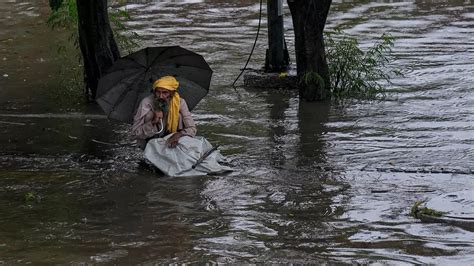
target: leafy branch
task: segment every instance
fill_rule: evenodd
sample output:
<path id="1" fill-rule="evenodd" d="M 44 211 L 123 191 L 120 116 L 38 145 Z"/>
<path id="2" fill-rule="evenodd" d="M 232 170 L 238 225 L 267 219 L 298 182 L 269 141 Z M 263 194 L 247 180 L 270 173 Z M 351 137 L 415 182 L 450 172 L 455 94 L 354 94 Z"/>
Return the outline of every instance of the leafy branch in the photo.
<path id="1" fill-rule="evenodd" d="M 394 43 L 394 38 L 389 34 L 383 34 L 377 42 L 371 47 L 365 51 L 359 48 L 359 43 L 356 38 L 350 36 L 339 29 L 325 33 L 326 51 L 328 61 L 331 84 L 331 97 L 336 101 L 348 98 L 363 99 L 375 99 L 380 96 L 384 96 L 386 91 L 385 86 L 391 84 L 391 77 L 401 75 L 398 70 L 392 70 L 388 69 L 388 64 L 392 58 L 391 54 Z"/>

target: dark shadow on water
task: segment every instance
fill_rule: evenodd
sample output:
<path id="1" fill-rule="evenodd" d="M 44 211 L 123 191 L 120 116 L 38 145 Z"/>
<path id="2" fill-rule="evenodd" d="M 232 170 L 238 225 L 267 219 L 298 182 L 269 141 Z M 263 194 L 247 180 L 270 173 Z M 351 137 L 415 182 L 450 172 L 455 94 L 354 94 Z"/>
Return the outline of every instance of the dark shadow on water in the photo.
<path id="1" fill-rule="evenodd" d="M 331 172 L 326 157 L 326 144 L 323 136 L 327 131 L 326 125 L 331 104 L 324 102 L 308 102 L 300 101 L 296 92 L 292 91 L 270 91 L 266 96 L 266 101 L 269 105 L 270 128 L 270 165 L 277 169 L 271 180 L 265 187 L 268 195 L 264 203 L 257 203 L 258 209 L 270 217 L 275 217 L 273 221 L 262 221 L 268 228 L 275 228 L 278 233 L 273 237 L 265 239 L 265 243 L 271 249 L 270 254 L 275 254 L 275 258 L 279 258 L 277 254 L 278 250 L 286 250 L 286 257 L 291 256 L 296 260 L 304 258 L 314 262 L 320 260 L 320 254 L 326 252 L 329 244 L 336 242 L 337 234 L 326 222 L 335 220 L 344 213 L 344 208 L 340 204 L 348 187 L 347 183 L 338 178 L 337 174 Z"/>
<path id="2" fill-rule="evenodd" d="M 330 103 L 326 102 L 307 102 L 300 100 L 298 108 L 298 130 L 300 138 L 298 148 L 298 166 L 301 167 L 307 166 L 312 167 L 316 166 L 321 167 L 325 166 L 327 163 L 325 152 L 325 147 L 324 134 L 328 131 L 325 125 L 327 122 L 330 109 Z"/>
<path id="3" fill-rule="evenodd" d="M 327 166 L 327 162 L 325 152 L 326 144 L 324 140 L 324 135 L 327 131 L 326 125 L 331 106 L 329 102 L 306 102 L 299 99 L 296 91 L 276 90 L 269 92 L 266 96 L 266 100 L 269 105 L 270 128 L 270 140 L 272 143 L 272 148 L 270 154 L 271 160 L 271 164 L 276 167 L 281 167 L 285 165 L 291 165 L 300 169 L 311 169 L 315 167 L 320 167 Z"/>
<path id="4" fill-rule="evenodd" d="M 289 128 L 294 121 L 293 118 L 287 118 L 285 113 L 290 107 L 290 102 L 292 95 L 292 93 L 288 91 L 273 91 L 267 94 L 266 100 L 270 105 L 269 111 L 270 123 L 269 127 L 270 129 L 270 141 L 273 142 L 273 147 L 270 152 L 270 163 L 275 167 L 284 166 L 287 162 L 287 160 L 292 160 L 289 150 L 293 145 L 291 140 L 287 138 L 290 135 Z"/>

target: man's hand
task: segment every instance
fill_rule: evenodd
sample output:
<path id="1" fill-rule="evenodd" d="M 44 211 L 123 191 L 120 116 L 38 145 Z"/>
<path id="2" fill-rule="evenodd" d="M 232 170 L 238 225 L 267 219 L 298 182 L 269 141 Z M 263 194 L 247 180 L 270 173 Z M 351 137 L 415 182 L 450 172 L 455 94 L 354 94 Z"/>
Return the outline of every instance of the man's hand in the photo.
<path id="1" fill-rule="evenodd" d="M 163 112 L 161 111 L 156 111 L 155 113 L 154 111 L 154 116 L 152 122 L 150 123 L 154 124 L 157 124 L 160 120 L 161 119 L 163 118 Z"/>
<path id="2" fill-rule="evenodd" d="M 168 147 L 173 148 L 175 148 L 177 145 L 180 138 L 184 136 L 181 132 L 177 132 L 171 136 L 167 141 L 167 143 Z"/>

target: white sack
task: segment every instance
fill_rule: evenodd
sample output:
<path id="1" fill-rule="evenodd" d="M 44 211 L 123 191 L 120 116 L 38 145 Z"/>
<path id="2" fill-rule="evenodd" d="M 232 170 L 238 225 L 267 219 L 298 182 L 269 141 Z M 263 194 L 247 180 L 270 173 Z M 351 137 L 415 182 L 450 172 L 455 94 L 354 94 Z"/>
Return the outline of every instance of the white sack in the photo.
<path id="1" fill-rule="evenodd" d="M 163 138 L 159 138 L 151 139 L 147 144 L 144 153 L 144 157 L 165 174 L 169 176 L 197 176 L 202 175 L 224 173 L 222 172 L 232 171 L 232 168 L 220 164 L 224 158 L 218 150 L 213 151 L 207 158 L 194 169 L 191 168 L 203 154 L 212 148 L 212 145 L 203 137 L 194 137 L 184 136 L 179 139 L 178 145 L 174 148 L 169 148 L 165 141 L 172 136 L 171 134 Z"/>

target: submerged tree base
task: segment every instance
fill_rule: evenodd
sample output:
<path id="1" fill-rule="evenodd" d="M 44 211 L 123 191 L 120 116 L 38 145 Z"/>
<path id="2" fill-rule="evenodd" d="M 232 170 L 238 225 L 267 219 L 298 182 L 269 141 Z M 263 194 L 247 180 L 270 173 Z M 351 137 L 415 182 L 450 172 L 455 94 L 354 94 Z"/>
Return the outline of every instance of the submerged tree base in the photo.
<path id="1" fill-rule="evenodd" d="M 298 89 L 296 70 L 293 66 L 289 66 L 287 71 L 279 73 L 269 73 L 262 70 L 256 70 L 248 71 L 244 76 L 244 86 L 250 88 L 275 89 Z"/>

